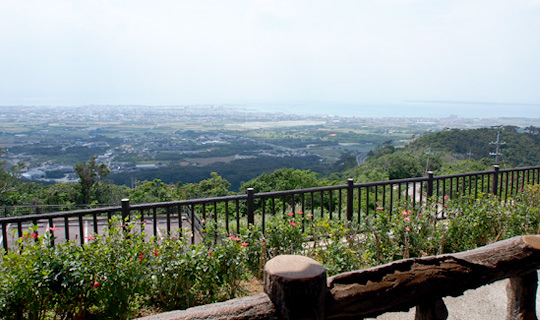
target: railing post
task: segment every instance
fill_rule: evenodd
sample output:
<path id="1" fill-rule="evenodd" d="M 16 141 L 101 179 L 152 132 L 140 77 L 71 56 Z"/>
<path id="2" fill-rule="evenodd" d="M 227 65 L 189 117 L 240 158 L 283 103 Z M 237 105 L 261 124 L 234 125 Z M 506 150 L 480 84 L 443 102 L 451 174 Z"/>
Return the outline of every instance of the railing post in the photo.
<path id="1" fill-rule="evenodd" d="M 353 183 L 354 185 L 354 180 L 350 177 L 347 181 L 347 200 L 346 209 L 347 219 L 348 221 L 352 221 L 353 215 L 353 203 L 354 199 L 353 195 L 354 189 Z"/>
<path id="2" fill-rule="evenodd" d="M 434 175 L 433 171 L 428 171 L 427 174 L 428 174 L 427 187 L 426 194 L 427 192 L 427 197 L 428 199 L 432 197 L 433 195 L 433 184 L 434 178 L 433 180 Z"/>
<path id="3" fill-rule="evenodd" d="M 248 188 L 247 191 L 247 212 L 248 224 L 254 224 L 254 189 L 252 188 Z"/>
<path id="4" fill-rule="evenodd" d="M 121 200 L 122 206 L 122 223 L 123 225 L 125 221 L 126 223 L 126 218 L 129 222 L 130 211 L 130 208 L 129 199 L 123 199 Z"/>
<path id="5" fill-rule="evenodd" d="M 493 195 L 497 195 L 498 193 L 498 189 L 499 171 L 499 167 L 498 165 L 494 165 L 493 169 L 494 169 L 493 173 L 492 186 L 492 193 Z"/>

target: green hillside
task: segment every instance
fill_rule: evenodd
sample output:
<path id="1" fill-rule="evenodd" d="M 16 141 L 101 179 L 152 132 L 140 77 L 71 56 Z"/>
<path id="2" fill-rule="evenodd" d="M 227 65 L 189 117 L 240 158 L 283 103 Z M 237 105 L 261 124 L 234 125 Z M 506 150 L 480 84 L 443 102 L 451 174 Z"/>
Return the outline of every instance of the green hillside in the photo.
<path id="1" fill-rule="evenodd" d="M 360 182 L 416 177 L 424 175 L 427 170 L 433 171 L 436 175 L 471 171 L 488 170 L 497 162 L 495 156 L 491 154 L 496 152 L 497 135 L 499 132 L 500 150 L 499 164 L 501 168 L 531 166 L 540 164 L 540 128 L 530 127 L 523 130 L 513 126 L 506 126 L 498 128 L 465 129 L 467 130 L 453 129 L 427 134 L 416 138 L 403 148 L 395 148 L 389 141 L 370 152 L 364 164 L 333 175 L 334 179 L 342 180 L 351 177 Z"/>

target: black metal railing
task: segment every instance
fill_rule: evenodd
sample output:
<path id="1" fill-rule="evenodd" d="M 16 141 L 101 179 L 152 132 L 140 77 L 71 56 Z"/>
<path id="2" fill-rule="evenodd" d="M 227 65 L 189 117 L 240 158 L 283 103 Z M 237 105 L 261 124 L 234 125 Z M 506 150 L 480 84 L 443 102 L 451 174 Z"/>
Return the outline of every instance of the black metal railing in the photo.
<path id="1" fill-rule="evenodd" d="M 528 184 L 537 184 L 540 180 L 540 166 L 509 169 L 500 169 L 495 165 L 493 170 L 440 176 L 434 176 L 432 172 L 423 177 L 355 184 L 351 178 L 346 184 L 304 189 L 257 193 L 251 188 L 243 195 L 132 205 L 128 199 L 124 199 L 121 206 L 7 217 L 0 218 L 1 233 L 0 238 L 3 248 L 7 250 L 11 239 L 23 236 L 23 231 L 33 224 L 38 226 L 38 232 L 45 232 L 48 228 L 59 241 L 76 239 L 83 244 L 93 233 L 100 233 L 114 215 L 127 219 L 133 219 L 136 215 L 147 235 L 164 236 L 179 228 L 189 229 L 191 233 L 191 241 L 196 242 L 199 236 L 198 230 L 207 222 L 213 221 L 215 227 L 229 234 L 238 233 L 250 224 L 260 224 L 264 233 L 267 215 L 285 214 L 289 212 L 301 212 L 304 220 L 308 215 L 314 219 L 325 217 L 338 220 L 361 221 L 363 216 L 372 214 L 379 210 L 393 211 L 401 202 L 406 201 L 413 206 L 421 205 L 435 197 L 444 204 L 447 199 L 462 195 L 468 195 L 476 197 L 481 194 L 492 193 L 506 200 L 517 194 Z"/>

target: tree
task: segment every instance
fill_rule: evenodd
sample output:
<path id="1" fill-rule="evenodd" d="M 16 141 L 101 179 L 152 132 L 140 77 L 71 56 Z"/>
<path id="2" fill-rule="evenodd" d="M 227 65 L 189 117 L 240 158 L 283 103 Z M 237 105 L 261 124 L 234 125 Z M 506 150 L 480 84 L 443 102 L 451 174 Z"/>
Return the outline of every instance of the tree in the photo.
<path id="1" fill-rule="evenodd" d="M 290 168 L 281 168 L 283 169 L 278 169 L 271 173 L 267 174 L 263 174 L 249 181 L 242 184 L 241 190 L 245 190 L 248 188 L 254 188 L 254 192 L 265 192 L 298 189 L 322 186 L 324 183 L 317 179 L 318 174 L 309 170 L 301 170 Z"/>
<path id="2" fill-rule="evenodd" d="M 20 182 L 20 170 L 24 168 L 24 164 L 20 164 L 13 166 L 6 171 L 6 166 L 7 162 L 4 160 L 0 160 L 0 202 L 3 206 L 10 205 L 15 205 L 18 201 L 17 190 L 17 186 Z M 0 149 L 0 157 L 2 157 L 5 153 L 4 149 Z"/>
<path id="3" fill-rule="evenodd" d="M 203 180 L 198 183 L 191 183 L 184 185 L 183 189 L 184 197 L 188 199 L 225 196 L 229 194 L 229 188 L 231 185 L 227 180 L 223 179 L 220 175 L 215 172 L 211 172 L 211 178 Z"/>
<path id="4" fill-rule="evenodd" d="M 80 192 L 80 203 L 89 204 L 91 199 L 91 194 L 92 188 L 98 186 L 110 172 L 109 168 L 104 164 L 96 164 L 96 157 L 92 157 L 86 162 L 81 162 L 77 163 L 75 167 L 75 171 L 79 178 Z"/>
<path id="5" fill-rule="evenodd" d="M 178 190 L 177 185 L 171 184 L 167 184 L 163 182 L 159 179 L 155 179 L 152 181 L 144 181 L 140 182 L 131 190 L 129 194 L 129 198 L 132 203 L 142 203 L 161 202 L 172 201 L 177 199 L 177 192 Z M 180 184 L 178 182 L 178 187 Z"/>

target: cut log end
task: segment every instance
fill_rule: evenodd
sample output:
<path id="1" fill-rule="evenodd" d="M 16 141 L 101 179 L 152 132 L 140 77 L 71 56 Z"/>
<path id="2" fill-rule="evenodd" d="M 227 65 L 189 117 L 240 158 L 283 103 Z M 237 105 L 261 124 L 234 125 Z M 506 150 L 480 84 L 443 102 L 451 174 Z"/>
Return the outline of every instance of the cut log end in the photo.
<path id="1" fill-rule="evenodd" d="M 540 250 L 540 236 L 531 235 L 527 235 L 522 237 L 523 242 L 533 249 Z"/>
<path id="2" fill-rule="evenodd" d="M 322 265 L 310 258 L 301 256 L 287 255 L 283 255 L 274 258 L 267 262 L 265 269 L 264 289 L 271 299 L 275 306 L 276 310 L 282 319 L 325 319 L 325 302 L 327 289 L 326 284 L 326 271 Z"/>
<path id="3" fill-rule="evenodd" d="M 326 272 L 324 267 L 319 263 L 312 259 L 307 257 L 294 255 L 280 255 L 267 262 L 265 266 L 265 271 L 267 274 L 276 275 L 281 278 L 292 279 L 306 279 L 317 278 Z"/>

